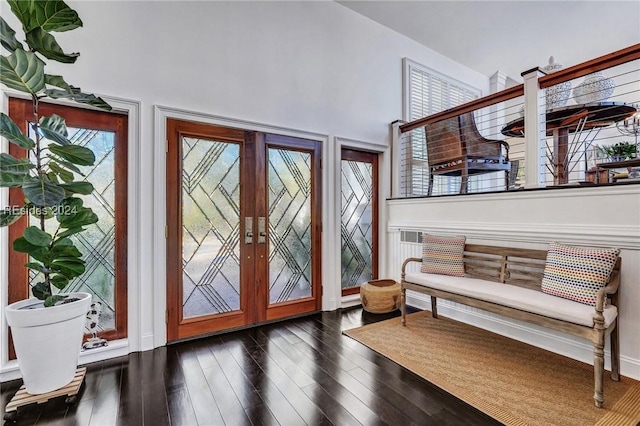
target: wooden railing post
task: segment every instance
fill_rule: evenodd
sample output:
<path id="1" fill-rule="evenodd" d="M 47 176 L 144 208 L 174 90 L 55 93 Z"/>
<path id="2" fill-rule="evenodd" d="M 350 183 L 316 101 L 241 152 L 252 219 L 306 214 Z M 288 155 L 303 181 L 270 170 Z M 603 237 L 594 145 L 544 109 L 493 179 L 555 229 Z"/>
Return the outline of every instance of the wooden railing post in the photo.
<path id="1" fill-rule="evenodd" d="M 545 103 L 543 90 L 540 88 L 538 79 L 546 74 L 536 68 L 522 73 L 524 80 L 524 98 L 525 148 L 525 188 L 536 188 L 545 186 L 545 170 L 546 130 Z"/>

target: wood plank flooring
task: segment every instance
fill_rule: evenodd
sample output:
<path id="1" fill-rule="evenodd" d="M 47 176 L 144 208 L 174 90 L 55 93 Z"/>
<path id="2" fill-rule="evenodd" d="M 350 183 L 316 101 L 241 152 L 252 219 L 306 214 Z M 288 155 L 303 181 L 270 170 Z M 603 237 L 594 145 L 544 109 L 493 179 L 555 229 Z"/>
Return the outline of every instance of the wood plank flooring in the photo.
<path id="1" fill-rule="evenodd" d="M 84 386 L 75 405 L 67 406 L 62 397 L 45 404 L 19 408 L 17 425 L 154 425 L 386 425 L 495 425 L 499 423 L 355 341 L 341 334 L 342 330 L 385 319 L 399 314 L 374 315 L 354 308 L 317 314 L 217 336 L 186 342 L 97 363 L 89 364 Z M 21 381 L 2 383 L 0 402 L 3 416 L 5 406 L 21 385 Z"/>

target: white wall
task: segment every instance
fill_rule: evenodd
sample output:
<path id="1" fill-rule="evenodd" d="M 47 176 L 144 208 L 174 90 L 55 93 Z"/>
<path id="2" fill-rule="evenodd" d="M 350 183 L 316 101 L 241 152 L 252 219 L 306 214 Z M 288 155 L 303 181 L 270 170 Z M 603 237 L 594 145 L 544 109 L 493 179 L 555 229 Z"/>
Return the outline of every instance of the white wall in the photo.
<path id="1" fill-rule="evenodd" d="M 170 114 L 208 121 L 244 122 L 249 126 L 311 135 L 324 142 L 323 155 L 328 159 L 337 159 L 338 145 L 368 147 L 383 152 L 390 143 L 389 123 L 402 115 L 402 58 L 407 57 L 482 90 L 485 95 L 488 91 L 488 77 L 475 72 L 334 2 L 290 2 L 68 1 L 84 21 L 84 28 L 55 36 L 65 51 L 82 53 L 75 65 L 52 64 L 47 73 L 64 75 L 67 82 L 107 98 L 125 100 L 139 109 L 139 119 L 129 141 L 138 155 L 129 172 L 140 184 L 129 191 L 139 208 L 138 214 L 129 220 L 129 251 L 136 254 L 139 270 L 129 281 L 129 299 L 138 301 L 128 314 L 140 319 L 129 327 L 129 340 L 113 346 L 121 352 L 149 349 L 164 342 L 164 242 L 163 175 L 164 127 L 155 121 Z M 323 171 L 325 219 L 323 251 L 325 293 L 322 309 L 334 309 L 339 306 L 339 211 L 331 191 L 339 190 L 339 169 L 330 162 Z M 6 306 L 6 228 L 0 231 L 1 289 L 0 306 Z M 0 378 L 9 379 L 18 375 L 15 363 L 6 362 L 6 325 L 2 314 L 2 363 Z M 20 27 L 3 1 L 0 8 L 4 19 L 16 30 Z M 6 95 L 2 107 L 6 112 Z"/>
<path id="2" fill-rule="evenodd" d="M 626 185 L 613 187 L 571 188 L 551 190 L 518 191 L 506 193 L 442 197 L 423 199 L 392 200 L 388 202 L 388 219 L 389 263 L 393 278 L 400 279 L 400 266 L 406 257 L 421 257 L 421 245 L 400 242 L 400 230 L 417 230 L 436 234 L 467 235 L 467 242 L 494 245 L 546 249 L 551 241 L 587 246 L 616 247 L 621 249 L 622 264 L 619 311 L 620 323 L 621 374 L 640 379 L 640 280 L 640 185 Z M 593 359 L 593 347 L 588 341 L 497 315 L 443 301 L 439 313 L 590 363 Z M 429 309 L 428 299 L 422 295 L 409 293 L 408 299 L 410 303 Z"/>

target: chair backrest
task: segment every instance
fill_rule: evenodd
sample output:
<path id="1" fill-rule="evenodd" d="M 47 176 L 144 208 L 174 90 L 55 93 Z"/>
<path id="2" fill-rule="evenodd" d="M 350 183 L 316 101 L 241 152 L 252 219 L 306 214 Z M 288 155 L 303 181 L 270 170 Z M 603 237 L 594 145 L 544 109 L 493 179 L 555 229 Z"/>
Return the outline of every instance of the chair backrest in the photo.
<path id="1" fill-rule="evenodd" d="M 428 162 L 431 166 L 469 157 L 488 158 L 496 159 L 502 157 L 501 146 L 497 140 L 490 140 L 483 137 L 477 129 L 473 112 L 469 112 L 453 118 L 443 120 L 425 126 Z"/>
<path id="2" fill-rule="evenodd" d="M 463 149 L 462 140 L 460 132 L 460 128 L 459 117 L 455 117 L 447 119 L 431 124 L 425 125 L 425 132 L 428 160 L 429 164 L 431 165 L 444 163 L 459 158 L 463 156 Z"/>
<path id="3" fill-rule="evenodd" d="M 471 157 L 492 158 L 499 158 L 502 154 L 501 145 L 495 140 L 488 139 L 482 136 L 478 130 L 476 125 L 473 112 L 469 112 L 460 116 L 460 125 L 463 145 L 466 150 L 466 155 Z"/>

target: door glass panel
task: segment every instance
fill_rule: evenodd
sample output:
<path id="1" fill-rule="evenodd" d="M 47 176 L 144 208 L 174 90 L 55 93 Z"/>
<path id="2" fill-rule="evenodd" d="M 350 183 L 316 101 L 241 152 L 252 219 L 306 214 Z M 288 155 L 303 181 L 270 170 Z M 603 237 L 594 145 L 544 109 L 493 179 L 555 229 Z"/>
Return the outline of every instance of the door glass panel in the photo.
<path id="1" fill-rule="evenodd" d="M 96 158 L 93 166 L 77 166 L 85 176 L 82 180 L 92 182 L 95 192 L 86 196 L 76 194 L 75 196 L 83 199 L 84 206 L 89 207 L 95 212 L 99 219 L 98 223 L 86 227 L 86 231 L 70 236 L 78 250 L 82 253 L 86 263 L 86 270 L 83 275 L 72 280 L 64 292 L 87 292 L 93 295 L 93 301 L 99 301 L 103 304 L 98 325 L 99 331 L 114 329 L 116 312 L 115 293 L 115 170 L 114 162 L 115 150 L 115 136 L 113 132 L 68 127 L 69 139 L 75 144 L 89 148 L 94 152 Z M 31 287 L 41 280 L 38 272 L 30 270 L 29 283 Z M 54 220 L 46 222 L 48 232 L 54 232 L 58 222 Z M 39 221 L 30 215 L 29 223 L 38 227 Z M 48 144 L 48 140 L 42 140 L 43 146 Z M 76 174 L 76 180 L 80 180 L 80 176 Z"/>
<path id="2" fill-rule="evenodd" d="M 373 164 L 367 162 L 342 160 L 341 165 L 342 174 L 341 197 L 341 238 L 342 242 L 341 257 L 341 283 L 342 289 L 352 288 L 372 279 L 373 240 L 372 236 L 373 186 Z"/>
<path id="3" fill-rule="evenodd" d="M 311 228 L 311 153 L 282 149 L 268 148 L 268 193 L 269 231 L 268 235 L 269 245 L 269 300 L 271 304 L 304 298 L 312 296 Z"/>
<path id="4" fill-rule="evenodd" d="M 240 148 L 238 144 L 195 138 L 183 137 L 181 141 L 182 147 L 182 254 L 183 276 L 183 318 L 235 311 L 240 309 L 240 268 L 239 264 L 240 190 Z"/>

